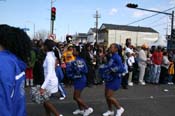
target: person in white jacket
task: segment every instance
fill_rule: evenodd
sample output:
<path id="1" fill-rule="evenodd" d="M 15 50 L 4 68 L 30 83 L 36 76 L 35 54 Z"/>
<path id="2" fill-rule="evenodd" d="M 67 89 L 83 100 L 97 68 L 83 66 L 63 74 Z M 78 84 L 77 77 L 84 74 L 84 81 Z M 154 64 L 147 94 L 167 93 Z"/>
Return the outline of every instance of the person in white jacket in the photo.
<path id="1" fill-rule="evenodd" d="M 144 80 L 145 71 L 147 64 L 147 54 L 146 56 L 147 52 L 146 52 L 148 48 L 149 47 L 145 44 L 144 43 L 141 47 L 141 50 L 139 51 L 138 58 L 139 74 L 139 82 L 141 85 L 145 85 L 146 84 Z"/>
<path id="2" fill-rule="evenodd" d="M 56 97 L 58 97 L 58 78 L 57 78 L 55 70 L 56 58 L 57 54 L 55 49 L 54 51 L 55 43 L 55 42 L 51 40 L 47 39 L 48 40 L 45 40 L 44 44 L 44 48 L 46 52 L 46 56 L 43 64 L 44 72 L 44 77 L 45 79 L 42 85 L 41 86 L 40 92 L 42 95 L 45 91 L 46 90 L 51 93 L 51 95 L 50 99 Z M 52 103 L 48 100 L 43 102 L 45 103 L 43 104 L 46 111 L 46 115 L 49 116 L 51 116 L 51 112 L 52 113 L 56 116 L 62 116 L 56 109 Z"/>

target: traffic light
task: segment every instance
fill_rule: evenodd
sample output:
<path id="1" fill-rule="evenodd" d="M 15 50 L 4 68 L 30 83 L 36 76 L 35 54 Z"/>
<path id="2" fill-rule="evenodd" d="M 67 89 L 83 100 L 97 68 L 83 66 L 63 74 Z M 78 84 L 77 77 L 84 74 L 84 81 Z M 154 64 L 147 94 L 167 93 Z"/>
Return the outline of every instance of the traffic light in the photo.
<path id="1" fill-rule="evenodd" d="M 132 8 L 137 8 L 138 6 L 139 5 L 135 4 L 130 3 L 126 5 L 127 7 Z"/>
<path id="2" fill-rule="evenodd" d="M 53 7 L 51 9 L 51 19 L 53 22 L 56 18 L 56 9 L 57 8 Z"/>

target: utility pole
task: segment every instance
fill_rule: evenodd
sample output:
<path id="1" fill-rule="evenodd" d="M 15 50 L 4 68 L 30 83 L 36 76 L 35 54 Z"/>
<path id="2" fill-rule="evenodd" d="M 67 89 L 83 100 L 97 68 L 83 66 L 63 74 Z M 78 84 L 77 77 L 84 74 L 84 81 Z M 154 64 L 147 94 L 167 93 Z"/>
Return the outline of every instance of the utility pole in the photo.
<path id="1" fill-rule="evenodd" d="M 94 17 L 96 20 L 95 24 L 96 22 L 96 35 L 95 40 L 96 38 L 96 43 L 98 43 L 98 19 L 101 18 L 101 17 L 98 12 L 98 10 L 96 10 L 96 15 L 95 13 Z"/>
<path id="2" fill-rule="evenodd" d="M 171 18 L 172 16 L 171 23 L 171 39 L 173 39 L 173 35 L 172 32 L 173 34 L 174 24 L 174 11 L 172 11 Z"/>

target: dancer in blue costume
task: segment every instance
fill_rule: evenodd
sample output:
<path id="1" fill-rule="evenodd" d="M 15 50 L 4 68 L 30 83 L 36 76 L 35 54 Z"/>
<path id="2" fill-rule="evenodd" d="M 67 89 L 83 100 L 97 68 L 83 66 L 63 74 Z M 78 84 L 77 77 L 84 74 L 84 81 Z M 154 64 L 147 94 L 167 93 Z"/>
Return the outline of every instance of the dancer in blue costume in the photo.
<path id="1" fill-rule="evenodd" d="M 67 73 L 69 76 L 70 78 L 71 76 L 74 84 L 74 95 L 73 97 L 75 101 L 76 101 L 78 105 L 78 109 L 73 112 L 74 115 L 81 114 L 83 114 L 83 116 L 87 116 L 91 114 L 93 111 L 94 110 L 90 107 L 82 100 L 81 95 L 81 94 L 83 90 L 86 86 L 86 75 L 88 71 L 87 66 L 84 60 L 84 59 L 79 56 L 79 51 L 78 47 L 74 47 L 73 50 L 73 54 L 76 58 L 75 60 L 71 62 L 71 64 L 68 68 Z"/>
<path id="2" fill-rule="evenodd" d="M 29 36 L 22 30 L 18 28 L 13 27 L 6 25 L 0 25 L 0 109 L 1 107 L 0 114 L 2 116 L 26 116 L 26 109 L 25 92 L 24 88 L 25 82 L 25 73 L 26 65 L 28 61 L 30 54 L 31 42 Z"/>
<path id="3" fill-rule="evenodd" d="M 125 69 L 124 68 L 124 64 L 123 64 L 120 56 L 117 51 L 118 51 L 118 45 L 114 43 L 112 44 L 111 45 L 109 51 L 111 55 L 107 64 L 101 65 L 99 68 L 101 76 L 105 81 L 105 96 L 108 107 L 108 111 L 104 113 L 103 112 L 103 116 L 107 116 L 114 115 L 114 111 L 112 109 L 112 105 L 114 105 L 115 106 L 117 110 L 116 111 L 116 116 L 121 116 L 121 115 L 124 111 L 124 110 L 119 103 L 115 98 L 114 96 L 114 92 L 119 89 L 121 85 L 121 81 L 122 73 L 124 73 Z"/>

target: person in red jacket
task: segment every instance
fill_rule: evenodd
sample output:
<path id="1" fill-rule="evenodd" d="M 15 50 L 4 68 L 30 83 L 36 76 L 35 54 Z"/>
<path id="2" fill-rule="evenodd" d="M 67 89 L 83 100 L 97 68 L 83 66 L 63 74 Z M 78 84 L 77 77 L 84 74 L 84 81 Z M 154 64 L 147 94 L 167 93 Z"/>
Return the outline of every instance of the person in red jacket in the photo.
<path id="1" fill-rule="evenodd" d="M 159 79 L 161 70 L 161 64 L 163 59 L 163 55 L 161 49 L 160 45 L 159 47 L 158 45 L 157 50 L 155 50 L 155 51 L 152 55 L 152 61 L 154 66 L 153 75 L 153 76 L 151 80 L 152 83 L 157 84 L 159 83 Z"/>

